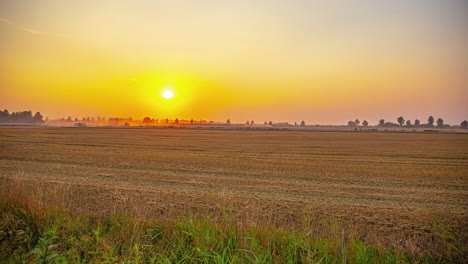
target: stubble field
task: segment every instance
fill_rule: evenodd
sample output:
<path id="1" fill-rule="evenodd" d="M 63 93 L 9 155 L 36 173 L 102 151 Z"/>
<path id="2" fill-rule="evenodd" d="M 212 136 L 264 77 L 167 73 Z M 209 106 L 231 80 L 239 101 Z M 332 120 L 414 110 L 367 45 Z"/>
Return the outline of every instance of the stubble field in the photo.
<path id="1" fill-rule="evenodd" d="M 122 211 L 130 214 L 170 218 L 184 213 L 199 214 L 227 210 L 241 223 L 272 223 L 276 226 L 293 227 L 300 224 L 305 217 L 315 223 L 314 234 L 324 233 L 323 223 L 340 223 L 345 230 L 378 247 L 390 247 L 409 254 L 443 254 L 447 240 L 444 234 L 454 236 L 454 241 L 448 241 L 460 251 L 466 251 L 468 227 L 468 134 L 462 134 L 274 131 L 219 130 L 175 128 L 171 129 L 45 128 L 0 127 L 0 177 L 3 192 L 20 191 L 44 205 L 56 206 L 74 214 L 111 215 Z"/>

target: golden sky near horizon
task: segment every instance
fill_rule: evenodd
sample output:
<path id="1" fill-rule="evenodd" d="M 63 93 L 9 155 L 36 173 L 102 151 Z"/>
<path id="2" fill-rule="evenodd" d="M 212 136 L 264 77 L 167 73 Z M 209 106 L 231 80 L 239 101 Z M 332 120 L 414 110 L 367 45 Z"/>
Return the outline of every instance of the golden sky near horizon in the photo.
<path id="1" fill-rule="evenodd" d="M 395 121 L 398 116 L 425 121 L 429 115 L 443 118 L 449 123 L 459 123 L 468 117 L 468 47 L 468 4 L 464 0 L 338 1 L 281 1 L 277 0 L 237 1 L 206 0 L 196 1 L 127 0 L 77 1 L 47 0 L 2 0 L 0 6 L 0 107 L 11 111 L 28 110 L 39 111 L 52 118 L 71 116 L 142 117 L 224 120 L 228 118 L 236 122 L 255 121 L 305 121 L 309 123 L 342 124 L 357 118 L 375 123 L 381 118 Z M 166 99 L 161 95 L 167 89 L 174 91 L 174 98 Z"/>

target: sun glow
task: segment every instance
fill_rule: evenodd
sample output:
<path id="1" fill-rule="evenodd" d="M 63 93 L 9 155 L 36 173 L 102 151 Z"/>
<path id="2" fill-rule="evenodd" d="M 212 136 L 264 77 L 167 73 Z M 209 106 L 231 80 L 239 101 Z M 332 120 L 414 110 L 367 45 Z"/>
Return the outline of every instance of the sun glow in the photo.
<path id="1" fill-rule="evenodd" d="M 174 94 L 173 92 L 169 90 L 165 90 L 162 94 L 163 97 L 167 99 L 171 99 L 174 95 Z"/>

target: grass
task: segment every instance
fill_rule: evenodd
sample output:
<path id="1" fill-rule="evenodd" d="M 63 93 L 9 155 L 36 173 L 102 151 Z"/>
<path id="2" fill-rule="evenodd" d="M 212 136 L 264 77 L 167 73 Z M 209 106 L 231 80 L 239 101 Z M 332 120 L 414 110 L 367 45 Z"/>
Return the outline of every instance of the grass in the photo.
<path id="1" fill-rule="evenodd" d="M 16 263 L 22 261 L 41 263 L 209 263 L 337 263 L 344 259 L 357 263 L 384 262 L 389 259 L 398 259 L 406 263 L 412 259 L 392 251 L 379 252 L 359 241 L 343 244 L 339 241 L 316 239 L 309 234 L 297 231 L 293 233 L 285 230 L 256 227 L 247 227 L 241 228 L 227 219 L 213 223 L 210 216 L 195 217 L 185 217 L 173 222 L 161 222 L 153 219 L 137 218 L 118 216 L 97 218 L 93 217 L 83 217 L 75 218 L 60 212 L 34 212 L 26 208 L 3 204 L 2 213 L 2 243 L 1 258 L 6 262 Z"/>
<path id="2" fill-rule="evenodd" d="M 465 263 L 466 252 L 457 251 L 449 257 L 440 257 L 425 255 L 419 257 L 401 253 L 396 250 L 369 245 L 354 236 L 338 221 L 327 226 L 328 235 L 316 236 L 310 226 L 308 219 L 303 219 L 303 225 L 290 228 L 269 223 L 255 222 L 243 223 L 236 220 L 231 211 L 223 210 L 207 215 L 186 214 L 168 219 L 162 219 L 124 214 L 100 216 L 91 213 L 73 214 L 52 206 L 42 206 L 25 193 L 17 192 L 15 196 L 0 195 L 0 263 L 149 263 Z"/>

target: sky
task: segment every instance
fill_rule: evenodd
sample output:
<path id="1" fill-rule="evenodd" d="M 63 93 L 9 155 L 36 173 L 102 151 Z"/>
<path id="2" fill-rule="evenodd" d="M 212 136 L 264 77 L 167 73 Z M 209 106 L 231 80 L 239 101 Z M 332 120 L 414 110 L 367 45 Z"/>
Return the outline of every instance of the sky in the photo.
<path id="1" fill-rule="evenodd" d="M 380 118 L 395 122 L 398 116 L 426 121 L 428 116 L 441 117 L 448 123 L 457 124 L 468 118 L 468 2 L 464 0 L 339 0 L 308 1 L 302 0 L 240 0 L 234 1 L 212 0 L 187 1 L 175 0 L 86 0 L 74 1 L 52 0 L 0 0 L 0 109 L 39 111 L 50 118 L 99 116 L 112 117 L 202 119 L 241 122 L 246 120 L 299 122 L 304 120 L 309 124 L 344 124 L 357 118 L 376 124 Z M 166 100 L 161 93 L 170 89 L 175 96 Z"/>

